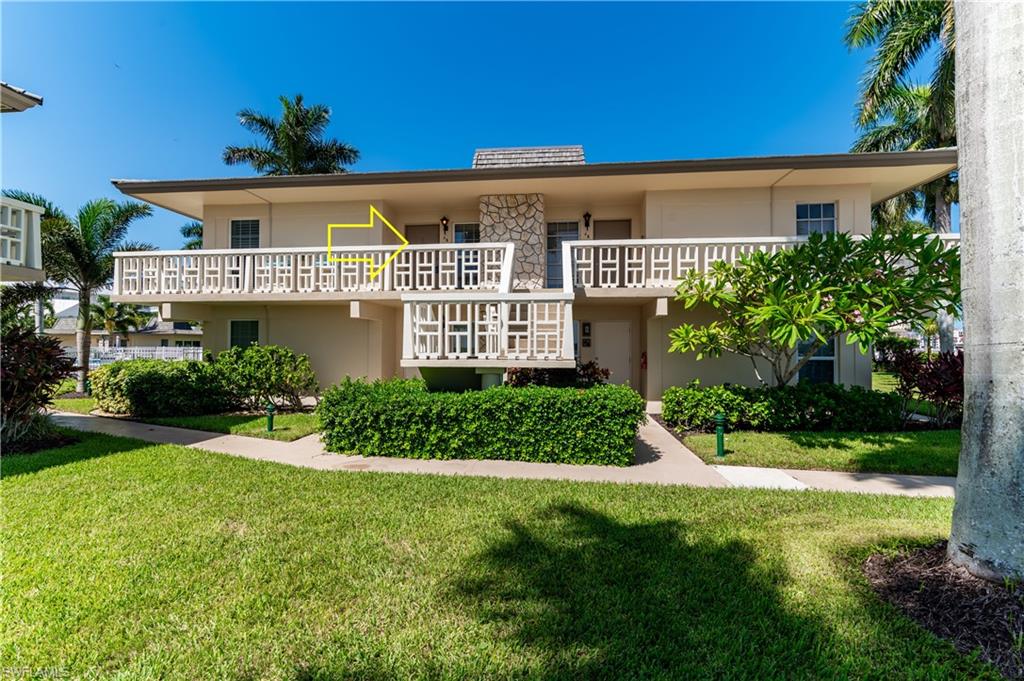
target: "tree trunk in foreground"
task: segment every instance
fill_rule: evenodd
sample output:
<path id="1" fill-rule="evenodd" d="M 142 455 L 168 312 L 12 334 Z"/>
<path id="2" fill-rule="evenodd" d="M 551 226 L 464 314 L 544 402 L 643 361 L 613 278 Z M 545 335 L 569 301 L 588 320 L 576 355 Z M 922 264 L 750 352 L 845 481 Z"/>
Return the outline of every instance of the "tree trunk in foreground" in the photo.
<path id="1" fill-rule="evenodd" d="M 965 416 L 949 553 L 950 559 L 979 576 L 996 580 L 1006 577 L 1024 577 L 1024 275 L 1024 39 L 1024 3 L 976 3 L 959 1 L 954 5 L 957 35 L 956 74 L 963 255 L 963 302 L 966 337 L 965 360 Z"/>
<path id="2" fill-rule="evenodd" d="M 934 231 L 939 234 L 947 234 L 952 232 L 951 206 L 945 197 L 945 181 L 936 181 L 934 191 L 935 213 L 935 220 Z M 939 333 L 939 351 L 945 353 L 954 351 L 954 319 L 952 315 L 944 311 L 939 311 L 936 316 Z"/>
<path id="3" fill-rule="evenodd" d="M 91 345 L 91 312 L 90 305 L 91 291 L 85 288 L 79 291 L 79 300 L 78 315 L 76 327 L 76 350 L 79 366 L 77 385 L 76 390 L 80 393 L 85 392 L 88 375 Z"/>

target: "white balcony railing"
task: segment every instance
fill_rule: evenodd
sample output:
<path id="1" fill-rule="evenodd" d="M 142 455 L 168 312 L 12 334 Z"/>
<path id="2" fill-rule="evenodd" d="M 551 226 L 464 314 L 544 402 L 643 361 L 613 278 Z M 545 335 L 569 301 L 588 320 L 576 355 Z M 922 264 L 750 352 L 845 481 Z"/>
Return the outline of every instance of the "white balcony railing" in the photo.
<path id="1" fill-rule="evenodd" d="M 573 241 L 563 243 L 562 262 L 572 264 L 565 269 L 564 291 L 571 292 L 577 288 L 674 288 L 682 276 L 689 271 L 708 272 L 715 261 L 734 262 L 743 255 L 758 251 L 775 252 L 782 249 L 791 248 L 808 240 L 803 236 L 765 237 L 697 239 L 693 238 L 637 240 Z M 946 243 L 958 242 L 960 234 L 943 234 L 938 236 Z"/>
<path id="2" fill-rule="evenodd" d="M 330 262 L 325 248 L 292 248 L 127 252 L 115 253 L 115 295 L 191 295 L 295 293 L 449 291 L 463 290 L 498 291 L 510 281 L 514 245 L 510 243 L 409 245 L 375 278 L 370 278 L 371 262 Z M 373 269 L 380 266 L 395 250 L 395 246 L 336 247 L 331 258 L 363 258 L 371 260 Z"/>
<path id="3" fill-rule="evenodd" d="M 114 347 L 91 347 L 90 352 L 90 366 L 93 367 L 105 365 L 116 361 L 136 359 L 187 360 L 203 360 L 203 347 L 137 347 L 133 346 L 121 347 Z M 64 354 L 78 361 L 76 352 L 73 348 L 65 349 Z"/>
<path id="4" fill-rule="evenodd" d="M 403 366 L 413 366 L 455 360 L 460 361 L 473 360 L 476 364 L 494 362 L 509 366 L 536 364 L 574 364 L 572 301 L 571 295 L 555 292 L 496 294 L 404 294 Z"/>
<path id="5" fill-rule="evenodd" d="M 5 265 L 41 268 L 40 237 L 40 227 L 43 211 L 41 207 L 0 196 L 0 263 Z"/>

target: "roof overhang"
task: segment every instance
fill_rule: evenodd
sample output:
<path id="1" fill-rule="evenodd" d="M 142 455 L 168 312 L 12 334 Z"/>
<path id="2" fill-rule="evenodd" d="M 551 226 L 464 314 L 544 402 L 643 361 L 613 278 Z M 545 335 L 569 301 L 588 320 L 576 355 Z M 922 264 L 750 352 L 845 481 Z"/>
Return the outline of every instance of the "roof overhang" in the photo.
<path id="1" fill-rule="evenodd" d="M 472 196 L 495 193 L 543 193 L 555 203 L 560 197 L 608 202 L 633 200 L 645 191 L 750 187 L 781 187 L 870 184 L 873 204 L 942 176 L 957 168 L 957 149 L 943 149 L 908 152 L 755 157 L 668 161 L 587 164 L 583 165 L 355 173 L 325 175 L 244 177 L 240 178 L 172 180 L 112 180 L 122 193 L 201 220 L 204 205 L 236 205 L 268 202 L 272 203 L 315 202 L 376 199 L 403 204 L 438 205 Z"/>
<path id="2" fill-rule="evenodd" d="M 18 87 L 12 86 L 4 82 L 0 82 L 0 110 L 4 113 L 19 112 L 35 106 L 42 105 L 43 101 L 42 97 Z"/>

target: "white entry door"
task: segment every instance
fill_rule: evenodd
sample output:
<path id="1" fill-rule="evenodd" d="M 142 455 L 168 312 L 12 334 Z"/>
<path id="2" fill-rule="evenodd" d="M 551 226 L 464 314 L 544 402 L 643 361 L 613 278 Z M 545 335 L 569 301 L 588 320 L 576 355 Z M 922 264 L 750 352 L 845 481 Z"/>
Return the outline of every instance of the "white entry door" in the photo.
<path id="1" fill-rule="evenodd" d="M 632 374 L 631 341 L 631 323 L 627 321 L 595 321 L 593 325 L 593 354 L 596 361 L 601 368 L 608 369 L 612 372 L 608 382 L 615 384 L 623 384 L 631 381 Z"/>

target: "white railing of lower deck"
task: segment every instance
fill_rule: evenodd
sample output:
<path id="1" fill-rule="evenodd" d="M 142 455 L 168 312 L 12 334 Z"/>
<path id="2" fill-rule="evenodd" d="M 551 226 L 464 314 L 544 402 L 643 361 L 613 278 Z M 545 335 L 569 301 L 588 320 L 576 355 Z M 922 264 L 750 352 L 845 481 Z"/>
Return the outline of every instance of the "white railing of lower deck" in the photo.
<path id="1" fill-rule="evenodd" d="M 757 251 L 774 252 L 793 247 L 808 240 L 804 235 L 782 237 L 646 239 L 640 240 L 574 241 L 563 242 L 562 263 L 570 263 L 563 270 L 565 274 L 563 290 L 570 293 L 576 288 L 674 288 L 683 275 L 691 271 L 708 272 L 715 262 L 733 263 L 742 256 Z M 959 242 L 960 234 L 938 234 L 939 238 L 948 243 Z"/>
<path id="2" fill-rule="evenodd" d="M 127 346 L 129 347 L 90 348 L 90 366 L 99 366 L 122 360 L 141 359 L 184 360 L 203 360 L 203 347 L 137 347 Z M 64 354 L 78 361 L 76 349 L 65 349 Z"/>
<path id="3" fill-rule="evenodd" d="M 555 292 L 484 294 L 450 294 L 444 295 L 412 294 L 404 296 L 403 360 L 506 360 L 515 361 L 572 360 L 574 356 L 573 339 L 572 295 Z"/>
<path id="4" fill-rule="evenodd" d="M 370 271 L 385 262 L 396 250 L 396 246 L 335 247 L 331 258 L 366 258 L 372 262 L 330 262 L 325 248 L 291 248 L 132 252 L 115 253 L 114 295 L 183 295 L 250 293 L 286 293 L 392 291 L 447 291 L 464 290 L 507 291 L 510 285 L 514 245 L 510 243 L 488 244 L 437 244 L 408 246 L 376 277 L 371 280 Z"/>

